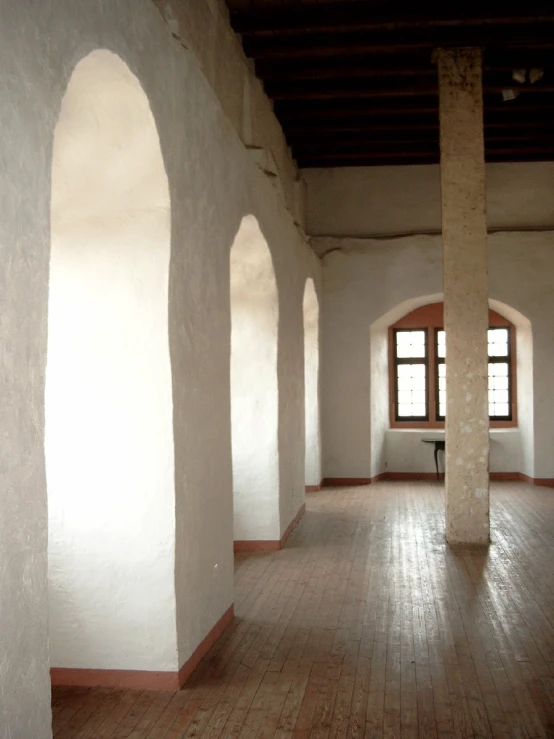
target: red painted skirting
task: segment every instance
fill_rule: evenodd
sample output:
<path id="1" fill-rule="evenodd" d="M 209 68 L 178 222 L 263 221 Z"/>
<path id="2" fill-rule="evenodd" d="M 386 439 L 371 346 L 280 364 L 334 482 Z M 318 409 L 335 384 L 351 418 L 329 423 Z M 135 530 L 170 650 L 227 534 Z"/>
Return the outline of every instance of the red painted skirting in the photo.
<path id="1" fill-rule="evenodd" d="M 372 480 L 371 478 L 336 478 L 333 477 L 329 478 L 324 478 L 323 482 L 323 486 L 330 487 L 343 487 L 360 486 L 367 485 L 371 484 Z"/>
<path id="2" fill-rule="evenodd" d="M 234 617 L 234 607 L 232 604 L 210 631 L 193 653 L 180 669 L 178 673 L 178 686 L 182 687 L 188 679 L 204 657 L 221 636 Z"/>
<path id="3" fill-rule="evenodd" d="M 516 472 L 490 472 L 489 475 L 490 480 L 495 481 L 508 481 L 521 480 L 522 478 L 521 474 Z"/>
<path id="4" fill-rule="evenodd" d="M 369 484 L 387 480 L 398 481 L 437 480 L 436 472 L 397 472 L 387 471 L 371 478 L 325 478 L 322 482 L 322 487 L 349 487 Z M 515 481 L 520 480 L 536 486 L 549 486 L 554 487 L 554 478 L 532 478 L 522 473 L 514 472 L 490 472 L 490 479 L 493 481 Z M 439 479 L 444 480 L 444 474 L 442 471 L 439 475 Z"/>
<path id="5" fill-rule="evenodd" d="M 317 485 L 306 485 L 305 488 L 305 492 L 308 493 L 313 493 L 321 491 L 322 487 L 322 483 L 321 483 Z"/>
<path id="6" fill-rule="evenodd" d="M 238 540 L 234 542 L 234 552 L 240 552 L 276 551 L 283 548 L 288 538 L 305 512 L 305 504 L 303 504 L 287 528 L 280 540 Z"/>
<path id="7" fill-rule="evenodd" d="M 534 485 L 539 486 L 549 486 L 554 487 L 554 479 L 550 478 L 535 478 L 534 481 Z"/>
<path id="8" fill-rule="evenodd" d="M 385 472 L 383 472 L 371 478 L 371 483 L 375 483 L 388 479 L 387 475 L 389 474 Z"/>
<path id="9" fill-rule="evenodd" d="M 287 528 L 283 535 L 281 539 L 281 548 L 284 546 L 287 540 L 294 529 L 304 514 L 306 509 L 305 503 L 304 505 L 303 503 L 296 515 Z"/>
<path id="10" fill-rule="evenodd" d="M 436 473 L 424 472 L 388 472 L 383 474 L 382 479 L 387 480 L 406 481 L 429 480 L 437 480 L 437 476 Z M 439 479 L 444 479 L 444 473 L 439 473 Z"/>
<path id="11" fill-rule="evenodd" d="M 231 605 L 215 625 L 178 672 L 143 671 L 64 668 L 50 668 L 51 685 L 58 686 L 100 687 L 146 690 L 174 691 L 182 687 L 203 658 L 219 638 L 233 619 L 235 606 Z"/>
<path id="12" fill-rule="evenodd" d="M 277 551 L 281 549 L 281 544 L 280 540 L 234 540 L 234 552 L 246 552 L 269 551 Z"/>
<path id="13" fill-rule="evenodd" d="M 127 689 L 171 691 L 179 689 L 178 672 L 166 672 L 96 669 L 78 668 L 50 668 L 51 686 L 105 687 L 110 688 L 123 688 Z"/>

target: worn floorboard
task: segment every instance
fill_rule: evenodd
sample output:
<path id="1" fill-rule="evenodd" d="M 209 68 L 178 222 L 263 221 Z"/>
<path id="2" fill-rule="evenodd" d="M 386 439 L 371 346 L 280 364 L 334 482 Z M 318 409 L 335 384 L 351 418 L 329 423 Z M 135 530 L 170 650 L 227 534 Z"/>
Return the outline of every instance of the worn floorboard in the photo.
<path id="1" fill-rule="evenodd" d="M 489 548 L 449 548 L 444 539 L 444 492 L 441 483 L 382 483 L 366 487 L 327 490 L 308 496 L 306 514 L 281 552 L 236 555 L 235 621 L 197 669 L 184 690 L 174 694 L 100 689 L 56 688 L 53 693 L 55 739 L 158 739 L 254 737 L 270 739 L 339 739 L 343 737 L 438 738 L 451 739 L 475 737 L 554 737 L 554 490 L 517 483 L 493 483 L 491 495 L 492 542 Z"/>

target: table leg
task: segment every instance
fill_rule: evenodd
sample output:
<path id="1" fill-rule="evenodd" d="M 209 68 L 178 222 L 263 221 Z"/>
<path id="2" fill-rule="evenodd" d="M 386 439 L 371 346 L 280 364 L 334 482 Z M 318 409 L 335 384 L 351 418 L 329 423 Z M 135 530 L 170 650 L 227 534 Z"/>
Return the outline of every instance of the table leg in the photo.
<path id="1" fill-rule="evenodd" d="M 438 481 L 440 478 L 439 474 L 438 459 L 438 453 L 439 449 L 437 444 L 435 444 L 434 453 L 435 462 L 437 479 Z"/>

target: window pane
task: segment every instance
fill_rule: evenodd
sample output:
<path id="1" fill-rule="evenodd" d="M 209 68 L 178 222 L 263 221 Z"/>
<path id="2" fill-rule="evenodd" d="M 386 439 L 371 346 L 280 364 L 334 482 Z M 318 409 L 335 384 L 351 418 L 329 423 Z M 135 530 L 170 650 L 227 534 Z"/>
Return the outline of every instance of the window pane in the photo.
<path id="1" fill-rule="evenodd" d="M 489 363 L 488 369 L 488 373 L 489 377 L 508 377 L 508 364 L 503 362 L 496 363 Z"/>
<path id="2" fill-rule="evenodd" d="M 491 418 L 500 417 L 509 417 L 510 413 L 510 390 L 509 386 L 508 363 L 502 362 L 496 362 L 488 364 L 488 386 L 489 408 L 489 414 Z"/>
<path id="3" fill-rule="evenodd" d="M 437 355 L 440 359 L 445 357 L 445 334 L 444 330 L 437 331 Z"/>
<path id="4" fill-rule="evenodd" d="M 419 363 L 415 364 L 405 364 L 397 365 L 397 412 L 399 417 L 412 418 L 421 418 L 427 416 L 426 369 L 425 364 Z"/>
<path id="5" fill-rule="evenodd" d="M 507 328 L 488 329 L 488 353 L 489 357 L 508 357 L 508 351 L 509 333 Z"/>
<path id="6" fill-rule="evenodd" d="M 508 389 L 508 376 L 489 376 L 489 390 L 504 389 Z"/>
<path id="7" fill-rule="evenodd" d="M 438 415 L 443 418 L 446 414 L 446 399 L 445 378 L 439 378 L 438 401 Z"/>
<path id="8" fill-rule="evenodd" d="M 397 331 L 396 336 L 396 356 L 399 358 L 425 358 L 425 338 L 426 332 L 422 330 L 414 331 Z"/>

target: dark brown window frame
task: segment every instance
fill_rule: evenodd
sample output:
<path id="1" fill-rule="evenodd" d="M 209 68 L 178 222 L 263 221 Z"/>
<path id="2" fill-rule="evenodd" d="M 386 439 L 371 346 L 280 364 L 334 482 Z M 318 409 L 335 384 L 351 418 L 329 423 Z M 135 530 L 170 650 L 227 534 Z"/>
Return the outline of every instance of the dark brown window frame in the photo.
<path id="1" fill-rule="evenodd" d="M 436 331 L 444 329 L 442 317 L 443 309 L 442 303 L 436 303 L 414 310 L 389 327 L 389 405 L 390 427 L 398 429 L 444 429 L 445 420 L 438 418 L 438 365 Z M 426 330 L 426 357 L 428 364 L 426 376 L 427 420 L 420 418 L 397 418 L 397 376 L 395 360 L 395 333 L 399 330 Z M 489 328 L 509 328 L 509 354 L 508 363 L 511 418 L 490 419 L 490 428 L 517 428 L 517 375 L 516 330 L 513 324 L 495 311 L 489 310 Z M 496 361 L 507 361 L 504 356 Z M 407 363 L 413 363 L 412 359 Z"/>
<path id="2" fill-rule="evenodd" d="M 512 393 L 512 385 L 513 365 L 512 361 L 513 331 L 513 327 L 508 325 L 489 325 L 488 329 L 505 329 L 508 333 L 508 353 L 506 356 L 494 357 L 489 356 L 487 366 L 492 363 L 502 363 L 508 365 L 508 380 L 509 414 L 506 416 L 489 416 L 490 423 L 511 423 L 513 419 L 514 407 L 514 399 Z M 445 358 L 438 357 L 438 335 L 439 331 L 444 331 L 443 327 L 434 327 L 435 365 L 434 364 L 435 375 L 435 421 L 444 423 L 445 417 L 440 415 L 439 410 L 439 364 L 445 364 Z"/>
<path id="3" fill-rule="evenodd" d="M 394 381 L 395 385 L 394 392 L 395 401 L 394 406 L 395 419 L 397 423 L 410 422 L 425 422 L 429 421 L 430 364 L 429 363 L 429 334 L 427 326 L 422 328 L 397 328 L 393 329 Z M 427 409 L 425 416 L 419 416 L 401 417 L 398 413 L 398 405 L 397 401 L 398 395 L 398 379 L 397 366 L 405 364 L 419 364 L 424 365 L 426 370 L 425 379 L 425 405 Z M 423 359 L 419 358 L 399 358 L 397 355 L 397 348 L 396 335 L 400 332 L 423 332 L 425 337 L 425 355 Z"/>

